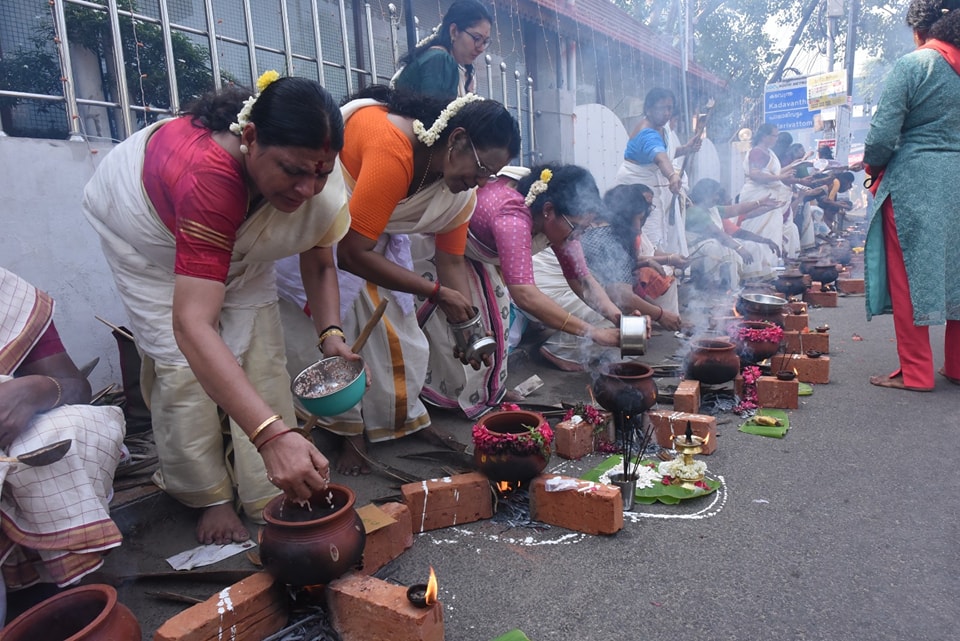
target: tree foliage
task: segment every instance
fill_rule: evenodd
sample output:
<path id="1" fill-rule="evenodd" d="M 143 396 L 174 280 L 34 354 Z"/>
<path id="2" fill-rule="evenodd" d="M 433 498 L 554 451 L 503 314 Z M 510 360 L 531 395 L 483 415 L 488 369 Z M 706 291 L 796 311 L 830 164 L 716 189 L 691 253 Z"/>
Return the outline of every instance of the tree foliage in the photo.
<path id="1" fill-rule="evenodd" d="M 714 135 L 727 137 L 743 126 L 755 126 L 761 115 L 759 104 L 762 99 L 764 85 L 780 61 L 787 43 L 801 21 L 801 15 L 811 0 L 690 0 L 689 11 L 691 23 L 691 57 L 694 62 L 729 82 L 726 95 L 719 96 L 714 116 Z M 911 34 L 904 23 L 907 3 L 861 0 L 856 33 L 856 61 L 874 60 L 864 89 L 876 90 L 878 77 L 897 58 L 912 48 Z M 673 36 L 678 44 L 683 36 L 684 8 L 680 0 L 610 0 L 655 31 Z M 825 0 L 819 1 L 798 40 L 797 51 L 826 53 L 828 26 Z M 834 42 L 836 63 L 841 69 L 846 55 L 846 40 L 848 16 L 852 0 L 844 0 L 844 15 L 838 19 Z"/>

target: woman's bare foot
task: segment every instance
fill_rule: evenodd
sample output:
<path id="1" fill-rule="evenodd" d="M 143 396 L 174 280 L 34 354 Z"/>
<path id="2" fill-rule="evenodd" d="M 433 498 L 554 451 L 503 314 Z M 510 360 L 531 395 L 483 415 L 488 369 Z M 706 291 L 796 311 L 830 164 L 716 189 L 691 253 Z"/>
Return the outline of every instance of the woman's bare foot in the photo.
<path id="1" fill-rule="evenodd" d="M 951 383 L 955 385 L 960 385 L 960 378 L 957 378 L 947 375 L 945 367 L 943 367 L 938 370 L 938 373 Z"/>
<path id="2" fill-rule="evenodd" d="M 341 474 L 349 476 L 357 476 L 361 474 L 369 474 L 370 470 L 365 459 L 362 455 L 366 454 L 366 445 L 364 435 L 360 434 L 355 436 L 343 437 L 342 441 L 342 445 L 335 469 Z"/>
<path id="3" fill-rule="evenodd" d="M 203 544 L 224 544 L 244 541 L 250 538 L 249 533 L 230 503 L 227 503 L 203 508 L 196 529 L 197 540 Z"/>

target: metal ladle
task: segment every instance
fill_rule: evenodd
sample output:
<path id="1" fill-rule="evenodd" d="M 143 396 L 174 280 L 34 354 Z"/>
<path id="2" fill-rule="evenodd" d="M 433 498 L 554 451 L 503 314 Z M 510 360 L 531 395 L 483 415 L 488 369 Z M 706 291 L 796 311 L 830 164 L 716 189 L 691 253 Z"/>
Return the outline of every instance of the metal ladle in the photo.
<path id="1" fill-rule="evenodd" d="M 72 439 L 67 439 L 14 457 L 0 456 L 0 463 L 19 463 L 34 467 L 48 465 L 60 460 L 69 450 L 72 444 Z"/>

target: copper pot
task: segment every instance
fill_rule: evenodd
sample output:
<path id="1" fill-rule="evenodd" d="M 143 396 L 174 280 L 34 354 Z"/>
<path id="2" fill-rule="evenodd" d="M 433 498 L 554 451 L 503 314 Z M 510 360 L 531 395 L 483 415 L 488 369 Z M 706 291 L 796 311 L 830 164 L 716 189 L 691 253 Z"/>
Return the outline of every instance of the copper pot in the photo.
<path id="1" fill-rule="evenodd" d="M 260 543 L 260 555 L 264 568 L 279 581 L 293 586 L 303 586 L 327 584 L 358 565 L 362 557 L 366 536 L 362 520 L 354 508 L 355 496 L 352 490 L 345 486 L 330 484 L 327 489 L 316 492 L 309 502 L 309 507 L 302 507 L 281 495 L 271 500 L 264 509 L 263 516 L 266 522 Z"/>
<path id="2" fill-rule="evenodd" d="M 740 371 L 740 360 L 735 351 L 736 347 L 734 343 L 726 340 L 705 339 L 693 341 L 693 350 L 685 358 L 685 378 L 697 380 L 702 383 L 716 385 L 722 384 L 734 379 Z"/>
<path id="3" fill-rule="evenodd" d="M 653 376 L 653 370 L 645 364 L 633 361 L 624 361 L 607 364 L 601 367 L 599 375 L 593 384 L 593 391 L 598 403 L 609 411 L 636 414 L 646 411 L 656 403 L 657 389 Z"/>

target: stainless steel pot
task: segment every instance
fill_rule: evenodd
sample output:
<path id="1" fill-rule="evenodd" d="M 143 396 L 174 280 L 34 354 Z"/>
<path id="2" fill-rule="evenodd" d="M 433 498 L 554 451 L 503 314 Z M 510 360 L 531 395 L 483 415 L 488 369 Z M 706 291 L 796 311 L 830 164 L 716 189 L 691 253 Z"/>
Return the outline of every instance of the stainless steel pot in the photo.
<path id="1" fill-rule="evenodd" d="M 474 360 L 481 363 L 484 356 L 493 354 L 496 350 L 496 342 L 494 338 L 487 336 L 479 310 L 474 306 L 474 316 L 466 321 L 459 323 L 448 323 L 454 336 L 457 347 L 464 353 L 467 361 Z"/>
<path id="2" fill-rule="evenodd" d="M 647 316 L 633 316 L 625 314 L 621 316 L 620 327 L 620 348 L 622 357 L 640 355 L 645 354 L 647 345 L 648 325 Z"/>
<path id="3" fill-rule="evenodd" d="M 741 294 L 737 308 L 740 313 L 769 314 L 775 314 L 783 311 L 787 303 L 787 300 L 778 296 L 763 294 Z"/>

